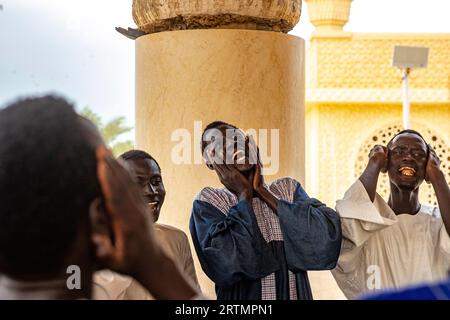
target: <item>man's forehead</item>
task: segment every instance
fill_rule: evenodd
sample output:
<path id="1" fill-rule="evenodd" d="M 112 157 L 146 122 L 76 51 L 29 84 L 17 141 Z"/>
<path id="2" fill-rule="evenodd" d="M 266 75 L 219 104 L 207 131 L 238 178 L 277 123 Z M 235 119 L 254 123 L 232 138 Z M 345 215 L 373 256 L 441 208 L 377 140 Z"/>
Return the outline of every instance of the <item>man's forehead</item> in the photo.
<path id="1" fill-rule="evenodd" d="M 237 136 L 244 136 L 244 133 L 239 129 L 226 125 L 222 125 L 215 128 L 213 128 L 206 131 L 205 136 L 207 141 L 211 141 L 212 138 L 220 138 L 224 139 L 228 137 L 229 138 Z"/>
<path id="2" fill-rule="evenodd" d="M 392 144 L 391 142 L 392 147 L 405 146 L 414 146 L 422 148 L 426 150 L 427 146 L 425 142 L 421 137 L 416 134 L 412 133 L 402 133 L 393 139 Z"/>
<path id="3" fill-rule="evenodd" d="M 140 175 L 138 174 L 149 175 L 160 174 L 160 172 L 159 168 L 154 160 L 145 158 L 134 158 L 136 159 L 131 159 L 124 161 L 127 165 L 135 174 Z"/>

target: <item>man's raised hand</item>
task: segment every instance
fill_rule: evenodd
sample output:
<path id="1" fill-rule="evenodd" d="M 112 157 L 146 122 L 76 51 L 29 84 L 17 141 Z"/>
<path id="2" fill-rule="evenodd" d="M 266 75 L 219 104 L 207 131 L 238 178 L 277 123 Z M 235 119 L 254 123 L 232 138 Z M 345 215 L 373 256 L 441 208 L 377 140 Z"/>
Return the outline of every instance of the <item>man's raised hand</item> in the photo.
<path id="1" fill-rule="evenodd" d="M 427 163 L 426 168 L 426 174 L 425 179 L 427 183 L 431 183 L 432 181 L 437 175 L 440 171 L 440 164 L 441 162 L 439 158 L 434 149 L 433 149 L 431 145 L 428 145 L 429 150 L 429 154 Z"/>
<path id="2" fill-rule="evenodd" d="M 369 165 L 376 165 L 381 172 L 386 173 L 388 169 L 388 148 L 384 146 L 380 145 L 375 145 L 371 150 L 369 154 Z"/>
<path id="3" fill-rule="evenodd" d="M 246 177 L 238 170 L 232 165 L 222 164 L 218 164 L 213 161 L 210 163 L 217 174 L 221 183 L 230 191 L 234 194 L 241 200 L 246 200 L 251 202 L 253 195 L 253 179 L 254 173 L 252 172 L 248 178 Z M 213 157 L 210 155 L 211 159 Z"/>

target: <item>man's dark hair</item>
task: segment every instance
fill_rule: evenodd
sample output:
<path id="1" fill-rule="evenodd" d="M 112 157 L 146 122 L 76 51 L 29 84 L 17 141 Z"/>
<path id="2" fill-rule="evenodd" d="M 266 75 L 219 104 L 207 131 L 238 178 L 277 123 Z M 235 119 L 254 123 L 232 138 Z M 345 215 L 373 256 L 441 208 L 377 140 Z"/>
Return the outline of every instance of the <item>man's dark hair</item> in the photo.
<path id="1" fill-rule="evenodd" d="M 146 159 L 154 161 L 158 167 L 161 172 L 161 168 L 159 164 L 156 160 L 156 159 L 146 152 L 141 150 L 129 150 L 118 157 L 124 160 L 142 159 Z"/>
<path id="2" fill-rule="evenodd" d="M 388 142 L 387 147 L 389 148 L 394 140 L 394 139 L 400 135 L 405 134 L 413 134 L 419 136 L 424 142 L 428 150 L 428 144 L 423 136 L 418 132 L 414 130 L 410 129 L 406 129 L 404 130 L 403 130 L 398 133 Z"/>
<path id="3" fill-rule="evenodd" d="M 0 111 L 0 272 L 20 279 L 38 276 L 43 279 L 53 276 L 65 268 L 64 264 L 67 257 L 75 247 L 77 234 L 83 224 L 87 226 L 89 215 L 89 207 L 92 200 L 101 195 L 96 173 L 96 159 L 94 147 L 88 143 L 80 122 L 80 118 L 74 110 L 73 106 L 63 99 L 55 96 L 47 96 L 39 98 L 30 98 L 18 101 Z"/>
<path id="4" fill-rule="evenodd" d="M 202 153 L 203 153 L 207 143 L 203 139 L 206 132 L 211 129 L 217 129 L 220 127 L 224 126 L 228 126 L 230 127 L 238 130 L 239 128 L 231 124 L 221 121 L 216 121 L 212 122 L 206 126 L 202 133 L 201 146 Z"/>

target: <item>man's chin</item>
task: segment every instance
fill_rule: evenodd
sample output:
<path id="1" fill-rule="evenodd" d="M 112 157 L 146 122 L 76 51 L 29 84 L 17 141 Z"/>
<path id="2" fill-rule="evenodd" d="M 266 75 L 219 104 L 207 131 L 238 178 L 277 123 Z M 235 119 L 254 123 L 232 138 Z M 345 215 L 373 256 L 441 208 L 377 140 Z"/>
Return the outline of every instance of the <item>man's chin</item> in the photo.
<path id="1" fill-rule="evenodd" d="M 402 182 L 397 183 L 398 188 L 403 191 L 407 191 L 411 192 L 415 190 L 420 187 L 420 183 L 416 182 L 406 182 L 400 181 Z"/>
<path id="2" fill-rule="evenodd" d="M 159 211 L 158 213 L 152 214 L 153 222 L 156 223 L 157 223 L 158 219 L 159 220 L 160 215 Z"/>

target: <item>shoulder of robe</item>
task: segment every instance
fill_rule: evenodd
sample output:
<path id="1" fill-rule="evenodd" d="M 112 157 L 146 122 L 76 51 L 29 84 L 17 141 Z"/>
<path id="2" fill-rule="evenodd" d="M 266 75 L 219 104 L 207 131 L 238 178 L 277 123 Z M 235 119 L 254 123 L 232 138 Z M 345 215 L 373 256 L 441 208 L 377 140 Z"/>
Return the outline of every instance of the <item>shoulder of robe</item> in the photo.
<path id="1" fill-rule="evenodd" d="M 214 198 L 223 198 L 225 194 L 226 191 L 222 188 L 223 189 L 219 189 L 211 187 L 205 187 L 195 196 L 194 200 L 209 202 Z"/>
<path id="2" fill-rule="evenodd" d="M 301 185 L 298 181 L 290 177 L 285 177 L 276 180 L 271 183 L 269 187 L 271 191 L 280 197 L 284 200 L 292 202 L 293 201 L 295 192 L 298 186 Z"/>
<path id="3" fill-rule="evenodd" d="M 178 238 L 187 239 L 187 236 L 184 231 L 175 227 L 168 225 L 156 223 L 154 226 L 158 233 L 158 231 L 168 235 L 171 238 Z"/>
<path id="4" fill-rule="evenodd" d="M 232 193 L 227 190 L 223 188 L 222 189 L 218 189 L 210 187 L 206 187 L 199 192 L 193 201 L 198 201 L 205 202 L 220 210 L 222 213 L 226 214 L 230 208 L 238 203 L 237 198 Z"/>

